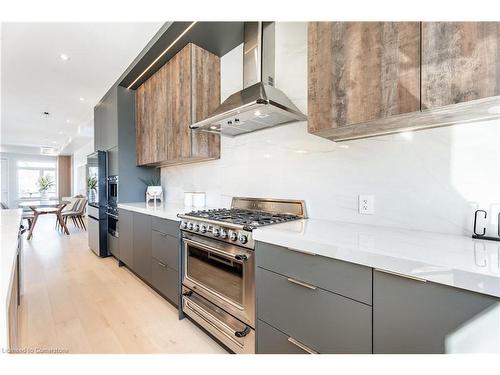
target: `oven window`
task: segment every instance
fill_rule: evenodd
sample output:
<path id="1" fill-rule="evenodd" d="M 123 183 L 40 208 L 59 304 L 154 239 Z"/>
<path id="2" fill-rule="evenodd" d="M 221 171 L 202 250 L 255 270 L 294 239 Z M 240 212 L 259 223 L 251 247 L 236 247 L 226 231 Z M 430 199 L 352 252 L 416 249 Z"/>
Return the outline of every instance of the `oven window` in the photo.
<path id="1" fill-rule="evenodd" d="M 201 250 L 188 244 L 187 251 L 187 274 L 189 278 L 201 284 L 207 288 L 223 296 L 233 302 L 239 305 L 243 305 L 243 265 L 233 260 L 207 250 Z"/>

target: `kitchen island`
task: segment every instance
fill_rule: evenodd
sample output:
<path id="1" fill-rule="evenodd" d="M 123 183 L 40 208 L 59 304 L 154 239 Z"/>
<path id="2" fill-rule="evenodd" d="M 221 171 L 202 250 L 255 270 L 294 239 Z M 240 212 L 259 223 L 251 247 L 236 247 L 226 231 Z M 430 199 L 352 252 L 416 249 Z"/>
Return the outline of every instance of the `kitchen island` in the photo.
<path id="1" fill-rule="evenodd" d="M 8 209 L 6 210 L 0 210 L 0 237 L 1 259 L 1 276 L 2 280 L 0 294 L 1 302 L 4 313 L 0 314 L 1 320 L 0 324 L 1 328 L 0 334 L 1 340 L 0 347 L 5 351 L 15 349 L 17 345 L 17 309 L 20 302 L 20 279 L 21 239 L 19 235 L 19 231 L 22 219 L 22 209 Z"/>

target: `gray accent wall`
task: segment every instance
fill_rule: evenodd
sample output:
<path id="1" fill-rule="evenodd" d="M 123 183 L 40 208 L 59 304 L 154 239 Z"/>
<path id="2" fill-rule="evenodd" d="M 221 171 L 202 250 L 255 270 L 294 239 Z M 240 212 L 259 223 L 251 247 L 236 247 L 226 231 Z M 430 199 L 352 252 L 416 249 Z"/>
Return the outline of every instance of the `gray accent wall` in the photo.
<path id="1" fill-rule="evenodd" d="M 145 200 L 146 187 L 138 178 L 148 179 L 154 176 L 160 176 L 160 169 L 152 167 L 140 167 L 136 166 L 136 145 L 135 122 L 135 90 L 130 90 L 120 86 L 115 86 L 118 94 L 118 160 L 119 182 L 119 202 L 124 203 L 136 202 Z"/>

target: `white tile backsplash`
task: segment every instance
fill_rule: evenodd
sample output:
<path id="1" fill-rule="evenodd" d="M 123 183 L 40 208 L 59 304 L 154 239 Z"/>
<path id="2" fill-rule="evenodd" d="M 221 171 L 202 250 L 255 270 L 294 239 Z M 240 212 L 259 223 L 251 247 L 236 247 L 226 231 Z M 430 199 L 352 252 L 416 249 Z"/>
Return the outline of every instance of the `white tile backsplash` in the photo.
<path id="1" fill-rule="evenodd" d="M 206 191 L 208 206 L 227 206 L 232 196 L 244 196 L 305 199 L 309 217 L 451 233 L 470 234 L 472 209 L 478 206 L 485 209 L 497 210 L 500 202 L 500 121 L 476 123 L 339 143 L 333 142 L 307 133 L 307 122 L 300 122 L 281 126 L 232 138 L 221 138 L 221 160 L 162 168 L 162 179 L 167 201 L 183 201 L 183 191 Z M 286 93 L 302 111 L 307 112 L 307 30 L 305 23 L 278 23 L 276 29 L 276 85 Z M 221 100 L 242 87 L 242 46 L 222 57 L 221 68 Z M 374 215 L 359 215 L 358 210 L 358 198 L 360 194 L 374 195 L 377 207 Z"/>

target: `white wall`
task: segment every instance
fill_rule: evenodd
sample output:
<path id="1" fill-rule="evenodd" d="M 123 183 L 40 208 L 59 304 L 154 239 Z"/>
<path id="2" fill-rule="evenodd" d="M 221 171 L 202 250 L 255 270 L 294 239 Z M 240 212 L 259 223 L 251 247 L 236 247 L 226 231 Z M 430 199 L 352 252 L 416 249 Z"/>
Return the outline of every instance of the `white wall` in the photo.
<path id="1" fill-rule="evenodd" d="M 340 143 L 336 143 L 308 134 L 306 122 L 295 123 L 232 138 L 222 137 L 221 159 L 209 162 L 162 168 L 162 180 L 168 201 L 182 201 L 183 191 L 206 191 L 208 204 L 212 206 L 227 205 L 231 196 L 244 196 L 305 199 L 309 217 L 416 229 L 448 233 L 470 233 L 472 208 L 477 206 L 497 212 L 500 206 L 500 121 L 463 125 Z M 278 23 L 276 30 L 276 86 L 282 89 L 302 111 L 307 112 L 307 30 L 305 23 Z M 222 58 L 221 73 L 222 100 L 241 87 L 241 46 Z M 359 194 L 373 194 L 375 198 L 375 215 L 360 215 L 357 211 Z"/>
<path id="2" fill-rule="evenodd" d="M 50 161 L 56 162 L 56 156 L 34 155 L 15 153 L 0 152 L 0 157 L 8 160 L 8 185 L 9 199 L 7 203 L 9 207 L 13 208 L 17 207 L 19 198 L 18 195 L 18 190 L 17 161 L 29 161 L 33 162 Z"/>
<path id="3" fill-rule="evenodd" d="M 86 144 L 77 150 L 73 154 L 73 190 L 72 195 L 83 194 L 81 195 L 86 195 L 86 170 L 87 156 L 94 152 L 94 144 L 93 139 Z"/>

